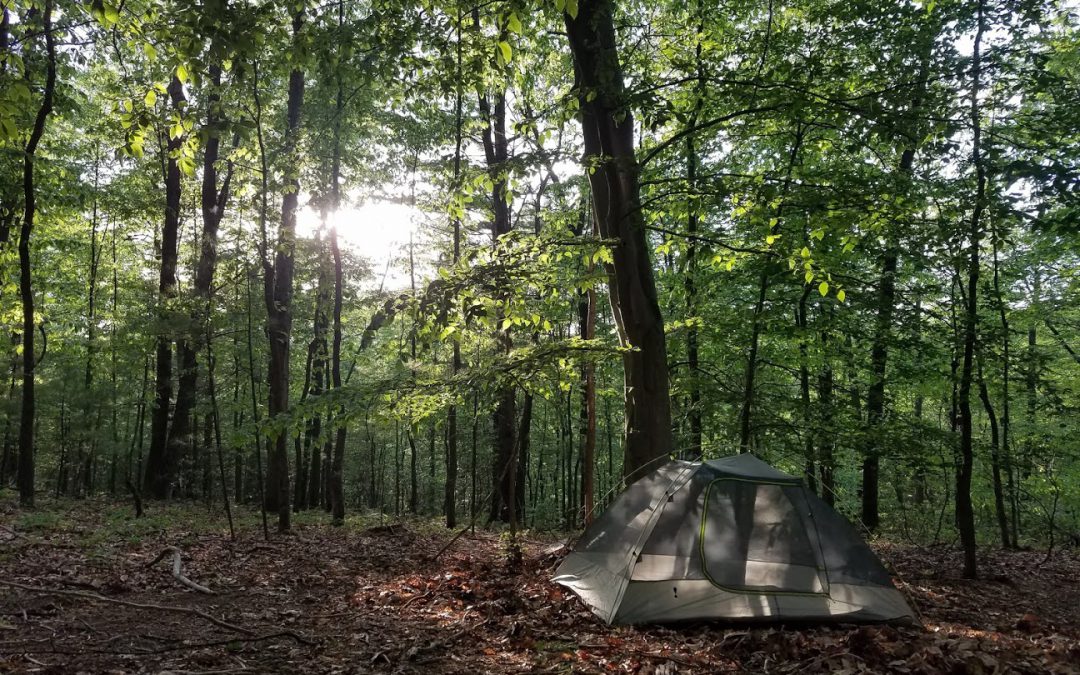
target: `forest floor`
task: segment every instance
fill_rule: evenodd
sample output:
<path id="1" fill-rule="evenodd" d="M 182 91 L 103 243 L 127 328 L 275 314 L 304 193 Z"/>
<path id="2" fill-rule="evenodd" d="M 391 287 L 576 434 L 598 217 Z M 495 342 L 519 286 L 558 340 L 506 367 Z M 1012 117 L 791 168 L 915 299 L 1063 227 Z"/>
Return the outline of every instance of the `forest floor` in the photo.
<path id="1" fill-rule="evenodd" d="M 575 596 L 548 581 L 562 554 L 556 536 L 527 536 L 522 571 L 509 573 L 501 537 L 481 530 L 463 536 L 433 562 L 452 535 L 429 522 L 352 519 L 341 529 L 328 527 L 324 514 L 301 514 L 290 535 L 263 540 L 257 514 L 241 511 L 237 539 L 231 542 L 222 518 L 197 505 L 149 505 L 147 517 L 134 521 L 128 505 L 98 500 L 46 501 L 34 512 L 19 512 L 12 494 L 0 497 L 0 672 L 87 673 L 232 673 L 236 672 L 375 673 L 662 673 L 945 673 L 1080 672 L 1080 553 L 1064 549 L 1043 564 L 1044 552 L 984 552 L 981 581 L 960 580 L 958 551 L 950 547 L 876 546 L 922 614 L 923 627 L 693 624 L 675 627 L 608 627 L 599 622 Z M 171 556 L 148 566 L 169 545 L 183 551 L 183 575 L 215 592 L 209 596 L 185 587 L 171 575 Z M 11 584 L 65 592 L 59 595 L 19 588 Z"/>

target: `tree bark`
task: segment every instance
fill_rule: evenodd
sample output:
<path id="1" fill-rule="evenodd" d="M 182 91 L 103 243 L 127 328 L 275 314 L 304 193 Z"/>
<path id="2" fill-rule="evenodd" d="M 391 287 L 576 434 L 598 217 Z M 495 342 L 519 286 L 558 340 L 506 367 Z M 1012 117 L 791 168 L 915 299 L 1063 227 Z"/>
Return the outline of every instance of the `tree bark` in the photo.
<path id="1" fill-rule="evenodd" d="M 193 438 L 192 415 L 198 396 L 198 355 L 204 346 L 214 276 L 216 272 L 218 231 L 229 196 L 232 171 L 231 161 L 219 188 L 218 182 L 217 163 L 220 157 L 221 127 L 224 121 L 219 112 L 222 70 L 219 64 L 211 64 L 209 68 L 210 78 L 210 91 L 207 98 L 207 116 L 206 129 L 208 136 L 204 153 L 201 198 L 202 231 L 200 238 L 200 252 L 195 271 L 194 288 L 195 299 L 190 315 L 190 329 L 177 340 L 178 361 L 180 365 L 176 401 L 167 438 L 167 455 L 178 459 L 187 447 L 193 447 L 197 441 Z"/>
<path id="2" fill-rule="evenodd" d="M 457 523 L 456 515 L 458 468 L 458 405 L 452 401 L 447 412 L 446 449 L 446 480 L 444 486 L 443 510 L 447 528 L 454 529 Z M 459 12 L 456 23 L 455 124 L 455 147 L 453 180 L 452 185 L 455 192 L 461 190 L 462 136 L 463 126 L 462 57 L 461 23 L 463 18 Z M 453 263 L 456 268 L 460 260 L 461 232 L 461 218 L 456 216 L 453 219 Z M 462 368 L 460 341 L 454 336 L 452 350 L 451 370 L 452 376 L 456 376 Z"/>
<path id="3" fill-rule="evenodd" d="M 516 467 L 516 393 L 513 385 L 506 385 L 497 394 L 496 408 L 492 416 L 494 447 L 492 472 L 493 490 L 490 519 L 509 523 L 513 518 L 512 496 L 523 492 L 516 483 L 518 474 Z M 493 105 L 487 93 L 479 94 L 479 107 L 485 123 L 482 136 L 486 162 L 493 186 L 491 194 L 493 215 L 492 228 L 493 246 L 498 247 L 500 238 L 509 233 L 512 227 L 510 209 L 506 199 L 506 163 L 509 158 L 509 144 L 506 132 L 506 91 L 495 92 Z M 498 328 L 497 339 L 502 354 L 510 354 L 513 344 L 509 328 Z M 474 20 L 479 31 L 478 11 L 474 10 Z M 509 292 L 504 286 L 500 291 Z"/>
<path id="4" fill-rule="evenodd" d="M 296 218 L 300 185 L 297 170 L 299 165 L 298 150 L 305 81 L 304 70 L 294 65 L 289 77 L 284 154 L 289 168 L 282 203 L 280 228 L 272 266 L 264 257 L 265 275 L 264 293 L 267 310 L 267 331 L 269 339 L 269 413 L 272 418 L 284 416 L 289 408 L 289 373 Z M 285 533 L 290 529 L 288 434 L 282 429 L 274 439 L 268 462 L 266 500 L 266 510 L 278 512 L 278 530 Z M 304 19 L 303 7 L 293 15 L 292 26 L 294 42 L 298 42 Z"/>
<path id="5" fill-rule="evenodd" d="M 22 306 L 22 397 L 20 413 L 19 450 L 17 473 L 17 481 L 21 505 L 29 507 L 34 505 L 35 473 L 34 421 L 36 409 L 35 388 L 35 328 L 30 245 L 36 212 L 35 159 L 37 149 L 45 130 L 47 119 L 53 108 L 56 79 L 56 53 L 52 22 L 53 0 L 46 0 L 42 15 L 47 57 L 46 81 L 42 100 L 23 154 L 23 190 L 24 206 L 18 247 L 19 267 L 19 287 Z"/>
<path id="6" fill-rule="evenodd" d="M 755 396 L 755 385 L 760 337 L 764 320 L 763 316 L 771 277 L 776 273 L 776 263 L 768 259 L 763 268 L 759 279 L 758 296 L 753 311 L 750 342 L 747 358 L 739 420 L 740 440 L 740 452 L 745 453 L 750 452 L 752 443 L 752 415 Z M 801 122 L 796 125 L 795 134 L 790 152 L 779 204 L 776 210 L 775 223 L 769 227 L 769 234 L 775 233 L 784 213 L 784 209 L 806 130 Z"/>
<path id="7" fill-rule="evenodd" d="M 1004 549 L 1010 548 L 1010 531 L 1005 503 L 1000 459 L 1001 445 L 998 419 L 992 403 L 984 377 L 982 359 L 981 354 L 977 360 L 977 373 L 979 396 L 983 404 L 989 424 L 991 433 L 991 460 L 992 482 L 996 515 Z"/>
<path id="8" fill-rule="evenodd" d="M 342 262 L 336 228 L 331 228 L 330 237 L 334 268 L 333 335 L 332 339 L 331 370 L 332 385 L 336 390 L 342 387 L 341 368 L 342 327 L 341 318 L 343 299 L 343 275 Z M 345 512 L 343 482 L 343 470 L 344 454 L 347 437 L 347 428 L 343 419 L 334 419 L 335 432 L 331 465 L 330 496 L 333 524 L 343 526 Z"/>
<path id="9" fill-rule="evenodd" d="M 977 297 L 980 272 L 981 220 L 986 200 L 986 171 L 982 155 L 981 121 L 979 103 L 982 70 L 981 43 L 985 28 L 985 0 L 979 0 L 977 11 L 977 27 L 973 45 L 970 109 L 972 128 L 972 160 L 976 174 L 976 187 L 975 200 L 970 222 L 967 290 L 963 334 L 963 353 L 958 395 L 960 438 L 960 459 L 957 474 L 956 516 L 964 556 L 963 573 L 965 578 L 977 578 L 977 543 L 971 492 L 973 469 L 973 423 L 970 397 L 973 374 L 974 355 L 977 338 L 978 303 Z"/>
<path id="10" fill-rule="evenodd" d="M 163 326 L 156 338 L 155 357 L 155 396 L 151 417 L 151 436 L 144 477 L 144 490 L 151 498 L 168 499 L 171 495 L 176 475 L 178 460 L 168 446 L 168 428 L 173 389 L 172 341 Z M 183 137 L 170 135 L 166 147 L 167 151 L 165 181 L 166 204 L 161 243 L 161 259 L 158 294 L 160 318 L 164 320 L 169 314 L 168 304 L 177 296 L 177 262 L 182 180 L 178 157 Z M 174 76 L 168 88 L 174 110 L 180 110 L 185 100 L 182 83 Z"/>
<path id="11" fill-rule="evenodd" d="M 634 347 L 623 354 L 625 417 L 623 478 L 634 480 L 664 463 L 673 449 L 666 341 L 640 199 L 640 167 L 635 156 L 633 116 L 627 101 L 616 43 L 613 0 L 579 0 L 577 16 L 564 15 L 575 72 L 575 87 L 578 97 L 593 206 L 600 238 L 617 241 L 612 252 L 613 261 L 608 267 L 611 307 L 623 347 Z"/>

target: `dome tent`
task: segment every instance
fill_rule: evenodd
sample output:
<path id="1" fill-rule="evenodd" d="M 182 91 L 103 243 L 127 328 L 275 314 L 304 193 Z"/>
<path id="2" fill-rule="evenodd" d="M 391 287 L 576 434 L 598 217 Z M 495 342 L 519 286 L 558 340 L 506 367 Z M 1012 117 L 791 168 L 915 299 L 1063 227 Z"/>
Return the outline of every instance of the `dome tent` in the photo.
<path id="1" fill-rule="evenodd" d="M 601 619 L 610 624 L 633 624 L 698 619 L 760 620 L 821 620 L 911 623 L 915 616 L 879 560 L 845 518 L 806 488 L 800 478 L 783 473 L 748 453 L 706 462 L 672 461 L 632 484 L 585 531 L 574 550 L 559 566 L 554 581 L 575 591 Z"/>

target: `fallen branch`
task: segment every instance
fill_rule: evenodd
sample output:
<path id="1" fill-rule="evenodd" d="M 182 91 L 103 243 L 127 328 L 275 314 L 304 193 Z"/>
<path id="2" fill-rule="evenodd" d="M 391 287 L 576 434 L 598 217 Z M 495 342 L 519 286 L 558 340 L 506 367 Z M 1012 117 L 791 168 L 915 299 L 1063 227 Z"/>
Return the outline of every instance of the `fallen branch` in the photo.
<path id="1" fill-rule="evenodd" d="M 249 636 L 256 636 L 255 632 L 249 629 L 226 622 L 198 609 L 151 603 L 141 603 L 110 598 L 99 594 L 86 591 L 62 590 L 37 587 L 1 579 L 0 585 L 15 588 L 29 592 L 51 595 L 82 598 L 98 602 L 117 604 L 138 609 L 151 610 L 186 614 L 199 617 L 219 627 Z"/>
<path id="2" fill-rule="evenodd" d="M 176 547 L 172 546 L 168 546 L 153 560 L 144 567 L 150 568 L 165 557 L 169 553 L 173 553 L 172 576 L 185 586 L 199 592 L 210 595 L 216 595 L 216 593 L 210 589 L 194 582 L 182 574 L 181 566 L 182 552 Z"/>

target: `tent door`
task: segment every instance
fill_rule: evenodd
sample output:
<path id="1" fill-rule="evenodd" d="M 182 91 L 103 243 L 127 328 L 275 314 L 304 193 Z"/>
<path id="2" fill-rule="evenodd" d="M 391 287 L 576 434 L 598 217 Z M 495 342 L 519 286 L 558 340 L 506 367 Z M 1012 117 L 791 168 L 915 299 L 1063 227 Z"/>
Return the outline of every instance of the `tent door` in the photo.
<path id="1" fill-rule="evenodd" d="M 733 478 L 718 478 L 710 483 L 705 492 L 700 531 L 699 548 L 705 575 L 714 585 L 733 592 L 764 594 L 828 594 L 828 581 L 822 561 L 818 537 L 800 486 L 775 483 L 765 483 Z"/>

